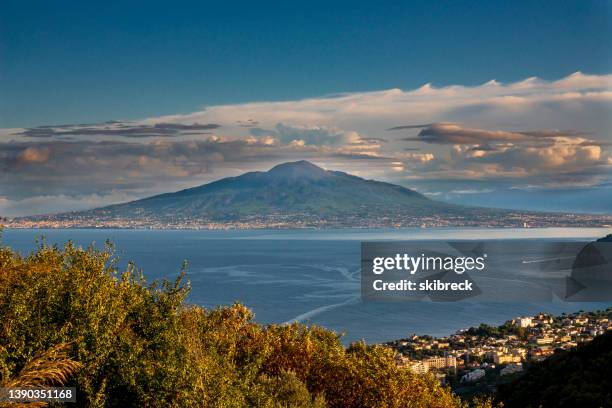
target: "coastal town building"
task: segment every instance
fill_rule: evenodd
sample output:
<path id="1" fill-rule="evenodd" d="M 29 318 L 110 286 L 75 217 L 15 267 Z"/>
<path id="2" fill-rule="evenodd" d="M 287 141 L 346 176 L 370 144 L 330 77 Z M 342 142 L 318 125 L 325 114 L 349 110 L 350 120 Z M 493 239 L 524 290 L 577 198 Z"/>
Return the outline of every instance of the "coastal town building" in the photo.
<path id="1" fill-rule="evenodd" d="M 514 320 L 516 320 L 516 325 L 519 327 L 525 328 L 533 326 L 532 325 L 532 318 L 530 317 L 520 317 Z"/>
<path id="2" fill-rule="evenodd" d="M 484 377 L 486 373 L 484 369 L 476 369 L 469 372 L 462 376 L 460 381 L 461 383 L 472 382 L 476 381 Z"/>
<path id="3" fill-rule="evenodd" d="M 592 312 L 582 312 L 566 315 L 557 316 L 541 313 L 531 317 L 525 316 L 515 318 L 498 327 L 486 326 L 461 330 L 449 336 L 437 338 L 429 336 L 412 335 L 407 338 L 388 343 L 397 353 L 397 364 L 420 374 L 431 373 L 438 376 L 445 375 L 447 380 L 454 378 L 456 382 L 473 382 L 480 378 L 481 372 L 495 371 L 498 375 L 490 376 L 494 378 L 520 372 L 526 362 L 539 361 L 549 357 L 557 350 L 565 350 L 590 341 L 595 337 L 612 329 L 612 307 L 604 311 Z"/>

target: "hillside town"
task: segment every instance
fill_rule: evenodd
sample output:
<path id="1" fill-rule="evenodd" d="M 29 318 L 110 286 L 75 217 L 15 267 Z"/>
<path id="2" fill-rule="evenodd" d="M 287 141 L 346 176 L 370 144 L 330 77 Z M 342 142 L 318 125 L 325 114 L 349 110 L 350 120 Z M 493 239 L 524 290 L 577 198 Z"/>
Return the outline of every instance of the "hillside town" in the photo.
<path id="1" fill-rule="evenodd" d="M 495 327 L 483 324 L 478 327 L 461 330 L 450 336 L 436 338 L 424 335 L 413 335 L 408 338 L 391 342 L 387 344 L 398 352 L 396 358 L 397 364 L 418 373 L 431 373 L 443 383 L 449 384 L 456 390 L 468 390 L 478 387 L 494 391 L 496 385 L 523 371 L 526 366 L 534 361 L 540 361 L 554 354 L 556 350 L 565 350 L 590 341 L 596 336 L 612 329 L 612 307 L 602 311 L 590 312 L 580 312 L 555 316 L 545 313 L 540 313 L 534 316 L 523 316 L 507 321 L 503 325 Z"/>

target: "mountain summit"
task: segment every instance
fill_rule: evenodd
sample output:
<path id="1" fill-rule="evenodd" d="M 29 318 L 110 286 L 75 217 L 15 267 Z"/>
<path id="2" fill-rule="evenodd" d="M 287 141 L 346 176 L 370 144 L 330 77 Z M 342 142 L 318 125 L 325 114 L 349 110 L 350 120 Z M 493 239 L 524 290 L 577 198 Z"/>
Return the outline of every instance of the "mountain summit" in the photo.
<path id="1" fill-rule="evenodd" d="M 365 216 L 373 211 L 388 212 L 388 208 L 417 208 L 431 201 L 418 193 L 403 187 L 387 183 L 365 179 L 337 171 L 328 171 L 307 161 L 298 161 L 280 164 L 265 172 L 249 172 L 237 177 L 226 178 L 204 185 L 172 193 L 164 194 L 129 203 L 111 206 L 101 209 L 106 212 L 119 213 L 145 214 L 149 217 L 157 217 L 170 215 L 195 217 L 213 220 L 237 220 L 256 217 L 266 217 L 272 214 L 283 217 L 299 216 L 304 218 L 343 217 Z"/>
<path id="2" fill-rule="evenodd" d="M 329 172 L 310 162 L 305 160 L 283 163 L 275 166 L 266 173 L 278 177 L 293 179 L 301 178 L 318 179 L 324 178 L 330 176 Z"/>
<path id="3" fill-rule="evenodd" d="M 249 226 L 356 226 L 370 225 L 383 220 L 385 224 L 400 223 L 408 218 L 414 223 L 424 216 L 432 216 L 438 211 L 449 212 L 454 206 L 433 201 L 414 191 L 394 184 L 366 179 L 338 171 L 326 170 L 310 162 L 303 160 L 279 164 L 267 171 L 249 172 L 236 177 L 230 177 L 192 188 L 92 210 L 47 216 L 49 220 L 61 222 L 69 221 L 70 225 L 135 226 L 183 226 L 198 227 L 203 225 L 218 224 Z"/>

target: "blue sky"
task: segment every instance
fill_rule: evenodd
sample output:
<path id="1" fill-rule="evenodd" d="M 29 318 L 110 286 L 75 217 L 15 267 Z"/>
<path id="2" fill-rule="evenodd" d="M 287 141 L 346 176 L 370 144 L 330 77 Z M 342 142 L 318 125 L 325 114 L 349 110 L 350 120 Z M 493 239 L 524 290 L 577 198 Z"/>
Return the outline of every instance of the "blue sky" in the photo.
<path id="1" fill-rule="evenodd" d="M 429 1 L 371 2 L 243 2 L 127 2 L 37 1 L 29 2 L 3 2 L 0 6 L 0 127 L 17 127 L 136 118 L 193 111 L 203 106 L 251 101 L 297 99 L 339 92 L 367 91 L 394 88 L 411 89 L 428 82 L 438 85 L 474 85 L 493 79 L 506 83 L 532 76 L 555 80 L 578 70 L 593 74 L 609 73 L 612 66 L 610 47 L 612 13 L 609 1 L 549 1 L 433 2 Z"/>
<path id="2" fill-rule="evenodd" d="M 394 2 L 200 2 L 4 2 L 0 4 L 0 216 L 15 216 L 90 208 L 185 188 L 254 170 L 266 170 L 280 162 L 305 159 L 327 168 L 400 184 L 434 198 L 457 203 L 537 210 L 612 213 L 612 1 L 580 1 Z"/>

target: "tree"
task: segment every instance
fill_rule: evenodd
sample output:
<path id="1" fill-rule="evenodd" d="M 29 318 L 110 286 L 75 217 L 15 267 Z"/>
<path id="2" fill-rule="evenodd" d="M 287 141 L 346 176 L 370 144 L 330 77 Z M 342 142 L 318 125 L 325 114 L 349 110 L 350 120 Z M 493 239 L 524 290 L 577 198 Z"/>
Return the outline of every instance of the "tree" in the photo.
<path id="1" fill-rule="evenodd" d="M 62 374 L 60 383 L 77 388 L 77 405 L 91 407 L 248 407 L 427 407 L 460 407 L 464 404 L 431 376 L 417 374 L 396 366 L 393 353 L 388 347 L 356 343 L 345 349 L 338 334 L 319 327 L 298 324 L 261 326 L 253 320 L 253 313 L 241 304 L 211 309 L 185 304 L 184 300 L 190 288 L 183 270 L 175 281 L 147 283 L 141 271 L 132 265 L 120 273 L 111 248 L 101 251 L 79 248 L 69 242 L 64 248 L 48 247 L 43 242 L 34 253 L 25 258 L 7 248 L 0 248 L 0 384 L 23 378 L 41 361 Z"/>

